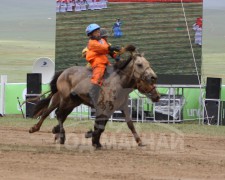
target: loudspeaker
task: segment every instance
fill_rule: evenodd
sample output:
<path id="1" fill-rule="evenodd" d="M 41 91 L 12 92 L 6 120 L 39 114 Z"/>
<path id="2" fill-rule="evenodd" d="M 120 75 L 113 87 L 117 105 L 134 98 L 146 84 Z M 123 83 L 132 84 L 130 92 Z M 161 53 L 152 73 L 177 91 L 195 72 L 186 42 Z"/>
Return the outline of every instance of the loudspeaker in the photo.
<path id="1" fill-rule="evenodd" d="M 38 102 L 39 100 L 40 102 L 40 96 L 34 95 L 26 95 L 26 118 L 32 118 L 33 116 L 34 109 L 36 105 Z"/>
<path id="2" fill-rule="evenodd" d="M 212 125 L 216 125 L 219 124 L 220 110 L 220 100 L 213 100 L 205 99 L 204 104 L 205 104 L 204 113 L 204 123 L 208 124 L 208 123 Z"/>
<path id="3" fill-rule="evenodd" d="M 220 99 L 221 85 L 221 78 L 212 78 L 208 77 L 207 79 L 206 88 L 206 99 Z"/>
<path id="4" fill-rule="evenodd" d="M 27 94 L 41 94 L 42 88 L 42 74 L 40 73 L 28 73 L 27 76 Z"/>

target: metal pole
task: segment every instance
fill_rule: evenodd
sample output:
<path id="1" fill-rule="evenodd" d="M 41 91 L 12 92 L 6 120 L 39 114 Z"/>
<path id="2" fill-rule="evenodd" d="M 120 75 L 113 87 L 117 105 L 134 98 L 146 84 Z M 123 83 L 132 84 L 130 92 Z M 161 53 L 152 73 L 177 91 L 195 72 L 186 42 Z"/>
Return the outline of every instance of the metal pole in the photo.
<path id="1" fill-rule="evenodd" d="M 17 97 L 18 103 L 22 114 L 23 118 L 25 118 L 22 107 L 20 102 L 19 97 Z"/>
<path id="2" fill-rule="evenodd" d="M 5 86 L 7 82 L 7 75 L 1 75 L 1 85 L 0 100 L 0 114 L 3 116 L 5 113 Z"/>
<path id="3" fill-rule="evenodd" d="M 144 121 L 144 101 L 143 103 L 144 99 L 145 98 L 141 98 L 142 102 L 141 101 L 142 107 L 142 124 Z"/>
<path id="4" fill-rule="evenodd" d="M 137 122 L 139 122 L 139 116 L 138 118 L 139 112 L 139 98 L 137 98 Z"/>

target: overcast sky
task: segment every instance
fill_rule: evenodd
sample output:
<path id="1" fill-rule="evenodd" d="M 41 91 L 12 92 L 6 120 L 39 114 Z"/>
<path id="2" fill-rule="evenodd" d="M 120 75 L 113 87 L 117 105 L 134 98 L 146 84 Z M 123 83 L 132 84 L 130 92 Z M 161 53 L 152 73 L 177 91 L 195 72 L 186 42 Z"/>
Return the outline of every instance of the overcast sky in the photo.
<path id="1" fill-rule="evenodd" d="M 218 9 L 216 8 L 221 9 L 223 8 L 224 10 L 225 6 L 225 0 L 203 0 L 203 4 L 204 8 L 209 9 L 213 9 L 211 8 L 216 9 L 214 8 Z"/>

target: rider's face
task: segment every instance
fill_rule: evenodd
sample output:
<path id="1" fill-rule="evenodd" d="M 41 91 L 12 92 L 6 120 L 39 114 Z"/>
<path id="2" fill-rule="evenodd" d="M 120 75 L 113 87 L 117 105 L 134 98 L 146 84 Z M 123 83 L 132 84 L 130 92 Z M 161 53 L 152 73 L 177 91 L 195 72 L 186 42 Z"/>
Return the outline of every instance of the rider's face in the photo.
<path id="1" fill-rule="evenodd" d="M 100 29 L 95 30 L 92 34 L 92 36 L 96 37 L 100 37 Z"/>

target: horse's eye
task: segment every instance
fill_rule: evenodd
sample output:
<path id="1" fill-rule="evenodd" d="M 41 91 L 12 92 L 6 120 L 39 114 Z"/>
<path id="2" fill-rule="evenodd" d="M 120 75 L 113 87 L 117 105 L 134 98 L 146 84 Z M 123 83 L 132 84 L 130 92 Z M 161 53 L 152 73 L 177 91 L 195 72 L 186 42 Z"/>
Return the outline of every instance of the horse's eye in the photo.
<path id="1" fill-rule="evenodd" d="M 141 64 L 137 64 L 138 68 L 143 68 L 143 65 Z"/>

